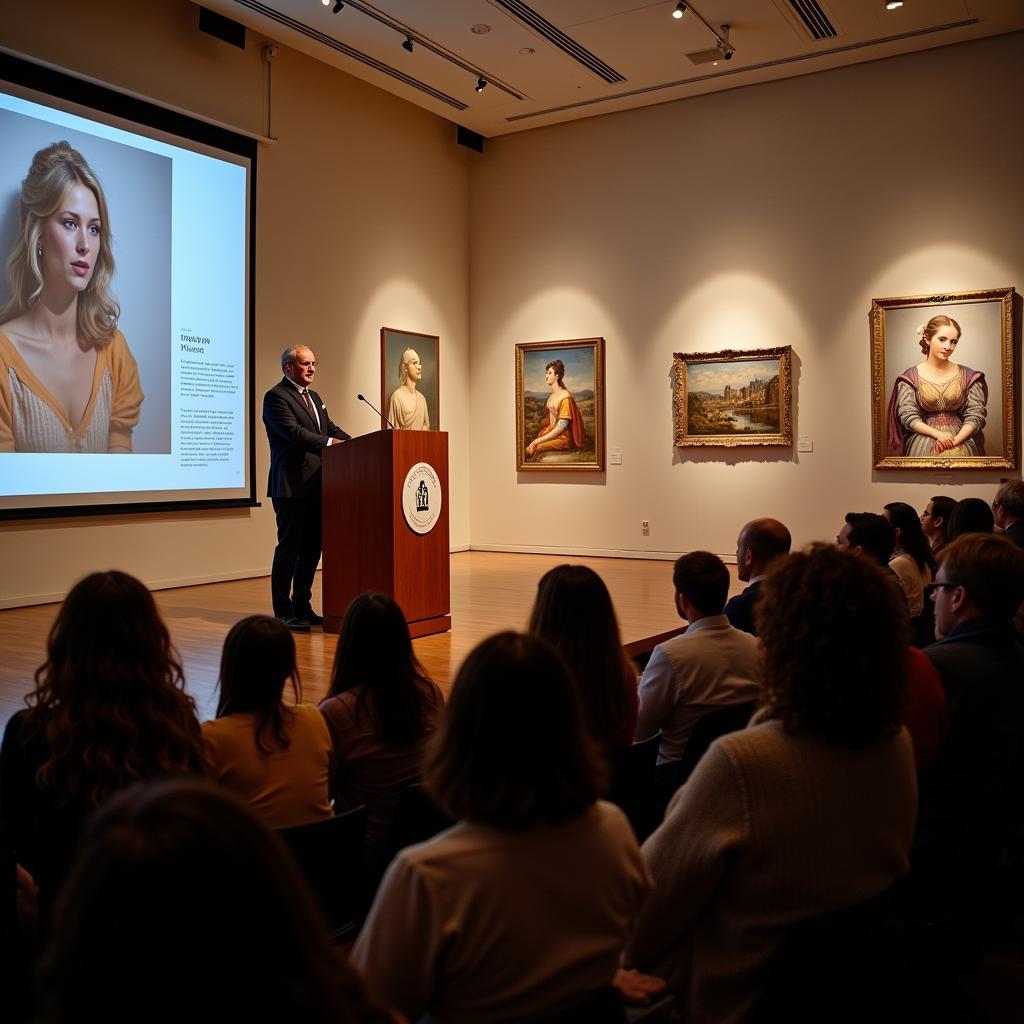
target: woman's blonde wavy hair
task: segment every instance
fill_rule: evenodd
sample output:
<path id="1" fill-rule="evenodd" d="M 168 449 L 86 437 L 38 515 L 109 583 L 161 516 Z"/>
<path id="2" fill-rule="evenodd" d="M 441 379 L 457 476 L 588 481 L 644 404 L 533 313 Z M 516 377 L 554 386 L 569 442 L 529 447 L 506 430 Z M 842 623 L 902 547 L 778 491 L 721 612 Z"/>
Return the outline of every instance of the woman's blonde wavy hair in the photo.
<path id="1" fill-rule="evenodd" d="M 12 297 L 0 312 L 0 322 L 5 322 L 24 313 L 39 299 L 43 286 L 42 268 L 38 251 L 44 221 L 58 211 L 69 188 L 79 184 L 88 188 L 96 198 L 100 219 L 100 244 L 92 276 L 87 287 L 77 298 L 77 337 L 100 349 L 109 343 L 115 332 L 120 311 L 119 305 L 109 290 L 115 269 L 107 204 L 101 184 L 84 157 L 64 140 L 37 151 L 22 186 L 21 199 L 21 230 L 18 240 L 8 258 L 6 268 Z"/>

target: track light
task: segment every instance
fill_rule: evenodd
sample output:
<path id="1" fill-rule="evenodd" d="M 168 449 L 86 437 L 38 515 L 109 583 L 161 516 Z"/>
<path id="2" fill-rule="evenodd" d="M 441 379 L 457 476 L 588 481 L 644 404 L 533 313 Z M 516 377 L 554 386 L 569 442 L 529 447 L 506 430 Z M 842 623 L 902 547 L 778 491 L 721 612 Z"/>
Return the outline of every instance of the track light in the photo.
<path id="1" fill-rule="evenodd" d="M 486 87 L 488 83 L 485 78 L 481 76 L 478 80 L 474 90 L 478 93 L 481 93 Z"/>
<path id="2" fill-rule="evenodd" d="M 671 16 L 676 19 L 681 19 L 686 12 L 687 8 L 686 3 L 680 0 L 673 11 Z"/>
<path id="3" fill-rule="evenodd" d="M 414 48 L 413 46 L 413 42 L 410 36 L 407 35 L 405 40 L 402 44 L 402 48 L 411 54 Z"/>
<path id="4" fill-rule="evenodd" d="M 885 9 L 888 11 L 894 11 L 904 6 L 903 0 L 886 0 L 885 5 Z"/>
<path id="5" fill-rule="evenodd" d="M 344 6 L 343 0 L 336 0 L 332 9 L 333 14 L 338 14 Z"/>

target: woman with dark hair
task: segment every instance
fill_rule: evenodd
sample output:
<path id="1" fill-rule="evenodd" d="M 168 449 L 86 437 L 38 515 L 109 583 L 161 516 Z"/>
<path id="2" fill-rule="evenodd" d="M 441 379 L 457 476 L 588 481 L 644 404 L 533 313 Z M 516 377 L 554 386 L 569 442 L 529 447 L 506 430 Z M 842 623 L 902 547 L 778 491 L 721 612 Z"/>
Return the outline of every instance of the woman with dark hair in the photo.
<path id="1" fill-rule="evenodd" d="M 896 378 L 888 407 L 887 455 L 914 457 L 975 457 L 985 455 L 983 430 L 987 414 L 988 389 L 984 373 L 952 361 L 962 334 L 959 323 L 947 315 L 940 314 L 932 317 L 917 329 L 923 361 L 907 369 Z"/>
<path id="2" fill-rule="evenodd" d="M 545 365 L 545 382 L 551 389 L 551 394 L 546 403 L 547 418 L 534 439 L 527 445 L 525 453 L 527 458 L 550 451 L 565 451 L 583 448 L 586 444 L 586 429 L 576 401 L 563 384 L 565 369 L 563 360 L 555 359 Z"/>
<path id="3" fill-rule="evenodd" d="M 929 543 L 923 532 L 919 516 L 909 504 L 902 502 L 892 502 L 884 505 L 883 514 L 895 530 L 895 548 L 887 563 L 897 576 L 906 598 L 910 616 L 914 621 L 920 617 L 924 608 L 924 588 L 931 580 L 935 566 L 932 557 Z"/>
<path id="4" fill-rule="evenodd" d="M 389 869 L 350 960 L 365 976 L 372 994 L 415 1020 L 424 1012 L 444 1021 L 526 1021 L 569 1007 L 612 983 L 622 948 L 650 886 L 631 827 L 618 809 L 598 800 L 606 775 L 603 759 L 584 729 L 575 687 L 558 653 L 541 639 L 503 632 L 476 646 L 460 668 L 441 726 L 430 740 L 425 765 L 425 785 L 457 824 L 428 842 L 402 850 Z"/>
<path id="5" fill-rule="evenodd" d="M 270 828 L 286 828 L 332 817 L 328 786 L 332 744 L 326 724 L 314 705 L 303 704 L 292 633 L 279 619 L 258 615 L 243 619 L 230 630 L 223 647 L 216 718 L 202 725 L 212 777 L 248 802 Z M 284 705 L 285 686 L 290 682 L 293 706 Z"/>
<path id="6" fill-rule="evenodd" d="M 331 790 L 338 811 L 361 805 L 368 807 L 367 846 L 371 861 L 378 861 L 387 846 L 396 797 L 401 790 L 418 781 L 424 739 L 434 728 L 444 703 L 440 689 L 431 681 L 416 658 L 402 610 L 391 598 L 373 592 L 357 595 L 345 612 L 326 697 L 319 706 L 332 737 L 334 750 Z"/>
<path id="7" fill-rule="evenodd" d="M 0 814 L 7 823 L 17 859 L 35 878 L 44 906 L 62 877 L 85 816 L 117 790 L 140 779 L 204 774 L 203 747 L 193 699 L 185 693 L 182 667 L 149 590 L 135 578 L 118 571 L 92 573 L 71 588 L 48 635 L 46 660 L 35 674 L 36 688 L 26 697 L 27 709 L 16 713 L 7 724 L 0 753 Z"/>
<path id="8" fill-rule="evenodd" d="M 144 1019 L 155 1024 L 176 1024 L 185 1020 L 298 1021 L 331 1024 L 385 1024 L 394 1018 L 369 1006 L 360 981 L 333 948 L 310 895 L 282 844 L 229 794 L 200 783 L 167 781 L 135 786 L 113 798 L 91 821 L 56 909 L 58 924 L 40 969 L 40 1024 L 67 1024 L 88 1019 L 119 1023 Z"/>
<path id="9" fill-rule="evenodd" d="M 767 574 L 756 616 L 764 656 L 762 706 L 750 728 L 717 739 L 669 806 L 664 823 L 643 846 L 656 886 L 627 951 L 631 964 L 669 976 L 689 1022 L 748 1020 L 758 1003 L 771 963 L 789 927 L 802 920 L 856 905 L 881 893 L 907 871 L 916 810 L 915 768 L 911 739 L 901 725 L 907 668 L 907 618 L 901 597 L 882 566 L 833 546 L 815 545 L 778 562 Z"/>
<path id="10" fill-rule="evenodd" d="M 611 598 L 601 577 L 589 567 L 564 564 L 551 569 L 541 578 L 530 618 L 528 633 L 545 640 L 559 651 L 577 683 L 585 721 L 592 738 L 605 753 L 627 746 L 632 742 L 638 711 L 637 676 L 622 647 L 619 628 Z"/>
<path id="11" fill-rule="evenodd" d="M 994 533 L 994 515 L 989 504 L 980 498 L 966 498 L 957 502 L 950 514 L 947 530 L 947 542 L 951 542 L 958 537 L 970 533 Z"/>

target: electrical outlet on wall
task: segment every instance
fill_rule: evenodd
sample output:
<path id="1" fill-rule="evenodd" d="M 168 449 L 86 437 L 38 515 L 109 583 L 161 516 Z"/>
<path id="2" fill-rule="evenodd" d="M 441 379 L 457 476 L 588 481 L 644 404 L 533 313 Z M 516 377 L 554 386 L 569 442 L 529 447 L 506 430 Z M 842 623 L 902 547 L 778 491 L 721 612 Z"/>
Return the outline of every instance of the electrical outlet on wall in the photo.
<path id="1" fill-rule="evenodd" d="M 641 520 L 641 528 L 642 536 L 650 536 L 650 522 L 647 520 Z"/>

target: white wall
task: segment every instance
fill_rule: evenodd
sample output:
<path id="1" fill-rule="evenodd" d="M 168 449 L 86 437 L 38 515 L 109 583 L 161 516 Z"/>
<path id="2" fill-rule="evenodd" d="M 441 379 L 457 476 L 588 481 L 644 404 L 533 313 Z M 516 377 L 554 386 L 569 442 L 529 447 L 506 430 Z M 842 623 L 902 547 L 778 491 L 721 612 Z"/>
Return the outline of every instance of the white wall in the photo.
<path id="1" fill-rule="evenodd" d="M 871 448 L 869 313 L 871 298 L 1024 284 L 1024 191 L 1021 187 L 1024 33 L 498 138 L 471 175 L 471 513 L 473 547 L 658 555 L 699 548 L 732 554 L 739 525 L 755 515 L 774 515 L 789 524 L 797 543 L 834 537 L 847 510 L 880 510 L 885 502 L 904 499 L 920 509 L 935 492 L 991 498 L 1000 473 L 873 472 Z M 513 385 L 516 342 L 604 336 L 607 341 L 607 444 L 623 448 L 623 463 L 593 478 L 515 473 Z M 673 449 L 671 368 L 673 352 L 784 345 L 794 349 L 795 433 L 812 438 L 814 453 L 767 449 Z M 965 338 L 957 355 L 970 365 L 970 340 Z M 641 537 L 640 520 L 651 521 L 650 537 Z"/>
<path id="2" fill-rule="evenodd" d="M 469 544 L 467 180 L 474 155 L 456 146 L 454 125 L 283 46 L 272 66 L 272 131 L 279 143 L 260 149 L 257 210 L 256 399 L 257 495 L 265 493 L 268 457 L 259 411 L 262 393 L 280 377 L 279 353 L 290 342 L 311 344 L 321 362 L 317 385 L 336 421 L 354 435 L 377 428 L 379 422 L 354 395 L 379 396 L 381 325 L 441 335 L 441 426 L 450 432 L 450 516 L 452 545 Z M 54 0 L 45 4 L 8 4 L 0 24 L 0 45 L 253 132 L 266 132 L 265 68 L 259 57 L 263 39 L 251 32 L 244 52 L 197 32 L 197 7 L 181 0 L 144 4 L 114 0 Z M 59 598 L 79 576 L 94 569 L 118 567 L 137 574 L 153 587 L 266 574 L 274 541 L 273 513 L 268 503 L 254 510 L 0 524 L 0 607 Z"/>

